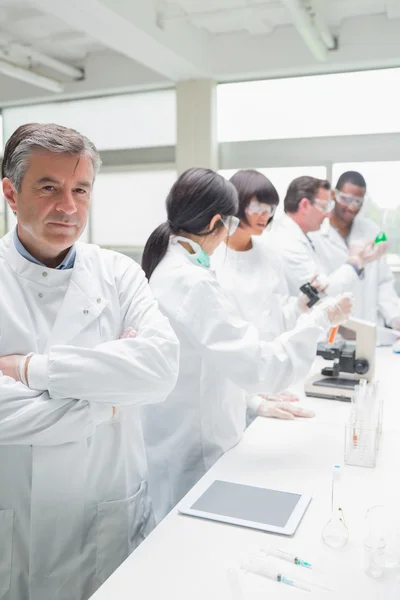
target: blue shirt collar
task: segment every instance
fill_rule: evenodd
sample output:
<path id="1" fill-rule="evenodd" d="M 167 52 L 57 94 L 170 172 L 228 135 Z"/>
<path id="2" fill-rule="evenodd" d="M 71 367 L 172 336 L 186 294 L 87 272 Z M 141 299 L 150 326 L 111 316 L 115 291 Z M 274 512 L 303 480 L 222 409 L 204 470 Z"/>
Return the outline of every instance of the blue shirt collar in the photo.
<path id="1" fill-rule="evenodd" d="M 18 236 L 17 231 L 17 227 L 14 230 L 13 236 L 15 247 L 19 254 L 29 261 L 33 263 L 42 266 L 46 266 L 30 254 L 22 244 Z M 68 253 L 61 263 L 56 267 L 57 270 L 61 270 L 72 269 L 74 266 L 76 255 L 76 250 L 75 246 L 72 246 Z"/>

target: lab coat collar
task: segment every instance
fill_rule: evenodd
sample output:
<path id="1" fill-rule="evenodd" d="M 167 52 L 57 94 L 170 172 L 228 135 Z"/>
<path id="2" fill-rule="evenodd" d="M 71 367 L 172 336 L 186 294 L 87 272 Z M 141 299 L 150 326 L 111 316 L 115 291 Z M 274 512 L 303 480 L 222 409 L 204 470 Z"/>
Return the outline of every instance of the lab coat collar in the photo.
<path id="1" fill-rule="evenodd" d="M 328 217 L 326 218 L 325 218 L 321 225 L 320 230 L 321 235 L 326 236 L 324 237 L 329 237 L 331 230 L 333 229 L 330 223 L 330 221 Z"/>
<path id="2" fill-rule="evenodd" d="M 289 216 L 285 213 L 282 217 L 282 219 L 281 223 L 284 227 L 290 231 L 292 235 L 299 239 L 303 241 L 307 241 L 307 237 L 306 236 L 298 224 Z"/>
<path id="3" fill-rule="evenodd" d="M 31 261 L 19 252 L 13 241 L 9 245 L 7 251 L 7 263 L 12 270 L 20 277 L 29 281 L 48 287 L 55 287 L 66 281 L 71 276 L 71 270 L 53 269 L 48 268 L 45 266 Z"/>
<path id="4" fill-rule="evenodd" d="M 333 244 L 342 248 L 345 247 L 347 248 L 347 244 L 346 241 L 341 235 L 331 224 L 329 218 L 326 218 L 323 222 L 321 226 L 320 231 L 321 235 L 330 240 Z"/>
<path id="5" fill-rule="evenodd" d="M 13 241 L 18 253 L 32 263 L 47 268 L 46 266 L 28 252 L 28 251 L 23 245 L 18 236 L 17 227 L 14 228 L 13 235 Z M 69 250 L 66 256 L 56 268 L 58 270 L 68 270 L 73 268 L 76 255 L 76 249 L 74 244 Z"/>
<path id="6" fill-rule="evenodd" d="M 71 279 L 68 288 L 48 342 L 48 346 L 62 343 L 66 344 L 75 337 L 101 314 L 108 303 L 108 298 L 106 292 L 106 280 L 101 272 L 102 261 L 100 248 L 84 243 L 76 243 L 77 253 Z"/>
<path id="7" fill-rule="evenodd" d="M 282 220 L 282 223 L 286 230 L 285 235 L 288 235 L 292 238 L 300 242 L 305 246 L 315 252 L 315 248 L 311 239 L 308 234 L 305 234 L 299 225 L 290 217 L 285 213 Z"/>
<path id="8" fill-rule="evenodd" d="M 107 287 L 111 287 L 106 274 L 102 272 L 102 260 L 100 247 L 83 243 L 76 243 L 76 257 L 69 284 L 46 347 L 46 353 L 52 345 L 61 344 L 66 344 L 73 339 L 94 320 L 100 315 L 108 303 Z M 10 237 L 6 236 L 2 241 L 2 248 L 0 248 L 0 257 L 4 253 L 5 261 L 14 272 L 22 277 L 34 269 L 41 273 L 45 268 L 29 262 L 18 253 Z M 48 284 L 56 286 L 56 282 L 51 283 L 52 277 L 65 277 L 65 271 L 50 270 L 52 275 L 42 279 Z"/>

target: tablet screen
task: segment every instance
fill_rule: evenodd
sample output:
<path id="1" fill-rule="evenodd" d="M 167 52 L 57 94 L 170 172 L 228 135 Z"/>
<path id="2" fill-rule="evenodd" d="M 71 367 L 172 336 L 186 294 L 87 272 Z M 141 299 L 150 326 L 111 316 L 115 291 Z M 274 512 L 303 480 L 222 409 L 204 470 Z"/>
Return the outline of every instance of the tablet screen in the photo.
<path id="1" fill-rule="evenodd" d="M 284 528 L 302 495 L 296 494 L 216 480 L 191 507 L 191 509 L 217 515 Z"/>

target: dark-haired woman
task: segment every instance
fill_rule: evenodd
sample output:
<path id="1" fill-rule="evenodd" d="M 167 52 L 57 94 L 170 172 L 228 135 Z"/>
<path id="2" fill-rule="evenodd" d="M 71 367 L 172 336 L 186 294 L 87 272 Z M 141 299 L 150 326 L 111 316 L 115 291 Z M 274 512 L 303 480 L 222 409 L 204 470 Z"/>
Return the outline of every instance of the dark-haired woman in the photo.
<path id="1" fill-rule="evenodd" d="M 180 341 L 180 373 L 176 387 L 164 404 L 152 406 L 143 411 L 146 447 L 148 456 L 150 492 L 158 521 L 164 517 L 223 453 L 239 441 L 245 428 L 245 393 L 269 393 L 282 390 L 307 374 L 310 364 L 307 349 L 312 338 L 316 343 L 323 330 L 346 318 L 350 310 L 350 300 L 329 301 L 299 319 L 295 332 L 285 334 L 271 343 L 260 340 L 257 328 L 242 318 L 222 290 L 210 267 L 210 255 L 237 226 L 238 197 L 235 187 L 221 176 L 208 169 L 191 169 L 180 176 L 172 188 L 166 202 L 168 220 L 157 228 L 149 238 L 144 251 L 142 265 L 161 310 L 169 319 Z"/>
<path id="2" fill-rule="evenodd" d="M 213 256 L 212 265 L 221 286 L 242 317 L 256 326 L 262 340 L 272 341 L 286 331 L 293 329 L 300 315 L 307 310 L 308 297 L 299 294 L 298 298 L 290 296 L 281 259 L 265 242 L 262 238 L 269 235 L 266 229 L 272 220 L 279 202 L 279 196 L 271 181 L 258 171 L 249 169 L 236 172 L 230 180 L 237 190 L 239 202 L 237 216 L 240 220 L 240 225 L 232 236 L 228 237 Z M 253 396 L 248 399 L 249 416 L 253 418 L 257 415 L 289 419 L 313 416 L 313 412 L 304 410 L 297 402 L 298 397 L 292 393 L 284 391 L 267 397 Z M 307 354 L 311 366 L 316 353 L 316 345 L 311 337 Z"/>

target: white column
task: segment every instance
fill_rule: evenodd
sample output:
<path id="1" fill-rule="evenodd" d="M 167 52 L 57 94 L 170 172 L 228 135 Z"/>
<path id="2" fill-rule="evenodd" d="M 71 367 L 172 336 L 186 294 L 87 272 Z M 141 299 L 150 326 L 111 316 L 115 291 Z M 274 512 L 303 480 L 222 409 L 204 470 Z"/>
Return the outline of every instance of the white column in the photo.
<path id="1" fill-rule="evenodd" d="M 205 79 L 201 80 L 184 81 L 177 84 L 177 134 L 176 157 L 176 168 L 179 175 L 189 168 L 194 167 L 210 168 L 214 170 L 218 169 L 217 115 L 216 84 L 215 80 Z"/>

